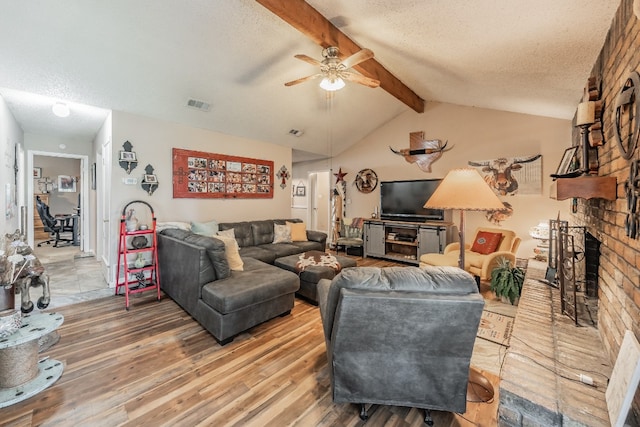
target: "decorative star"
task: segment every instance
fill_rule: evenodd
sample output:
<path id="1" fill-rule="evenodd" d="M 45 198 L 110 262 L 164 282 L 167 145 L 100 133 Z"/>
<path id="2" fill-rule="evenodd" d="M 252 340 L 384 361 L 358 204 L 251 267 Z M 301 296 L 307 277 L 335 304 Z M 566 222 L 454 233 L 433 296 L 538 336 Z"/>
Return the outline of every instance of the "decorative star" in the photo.
<path id="1" fill-rule="evenodd" d="M 342 181 L 343 183 L 344 181 L 344 177 L 348 174 L 342 172 L 341 168 L 340 168 L 338 173 L 336 173 L 332 174 L 336 177 L 336 184 L 337 184 Z"/>

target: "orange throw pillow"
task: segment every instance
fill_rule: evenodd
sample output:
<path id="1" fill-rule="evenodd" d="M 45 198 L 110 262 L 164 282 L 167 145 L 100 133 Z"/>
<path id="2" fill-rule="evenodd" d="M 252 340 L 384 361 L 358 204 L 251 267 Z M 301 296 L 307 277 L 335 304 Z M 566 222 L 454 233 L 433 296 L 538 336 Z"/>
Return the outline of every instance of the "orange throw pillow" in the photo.
<path id="1" fill-rule="evenodd" d="M 502 234 L 482 231 L 479 231 L 475 237 L 474 242 L 472 246 L 471 251 L 482 254 L 486 255 L 495 252 L 499 245 L 502 238 Z"/>

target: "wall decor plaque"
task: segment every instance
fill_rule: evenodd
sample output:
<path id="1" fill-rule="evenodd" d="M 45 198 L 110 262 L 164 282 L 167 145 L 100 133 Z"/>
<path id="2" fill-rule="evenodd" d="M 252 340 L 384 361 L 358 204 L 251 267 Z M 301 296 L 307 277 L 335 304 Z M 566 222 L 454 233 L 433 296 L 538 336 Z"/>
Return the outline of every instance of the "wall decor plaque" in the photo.
<path id="1" fill-rule="evenodd" d="M 174 148 L 172 152 L 173 198 L 273 198 L 273 180 L 274 176 L 273 161 L 188 150 Z"/>

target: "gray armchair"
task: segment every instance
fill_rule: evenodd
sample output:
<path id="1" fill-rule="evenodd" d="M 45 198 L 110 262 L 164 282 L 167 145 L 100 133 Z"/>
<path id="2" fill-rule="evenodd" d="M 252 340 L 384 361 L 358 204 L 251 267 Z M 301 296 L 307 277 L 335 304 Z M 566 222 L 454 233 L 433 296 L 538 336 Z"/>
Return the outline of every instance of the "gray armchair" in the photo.
<path id="1" fill-rule="evenodd" d="M 454 267 L 434 267 L 423 269 L 416 267 L 358 267 L 345 269 L 331 281 L 324 279 L 318 283 L 318 296 L 325 336 L 333 399 L 337 403 L 355 403 L 361 405 L 360 417 L 366 421 L 367 415 L 365 404 L 378 404 L 422 408 L 426 410 L 425 423 L 432 425 L 430 410 L 461 412 L 466 411 L 466 395 L 470 361 L 484 303 L 472 275 Z"/>

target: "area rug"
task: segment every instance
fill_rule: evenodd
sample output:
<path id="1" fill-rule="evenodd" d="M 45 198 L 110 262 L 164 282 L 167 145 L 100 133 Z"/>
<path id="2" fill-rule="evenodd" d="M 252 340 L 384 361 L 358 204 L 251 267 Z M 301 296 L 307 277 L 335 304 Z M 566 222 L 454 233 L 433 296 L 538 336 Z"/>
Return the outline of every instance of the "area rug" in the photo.
<path id="1" fill-rule="evenodd" d="M 512 317 L 489 311 L 483 309 L 483 311 L 477 335 L 479 337 L 507 347 L 509 347 L 514 318 Z"/>

